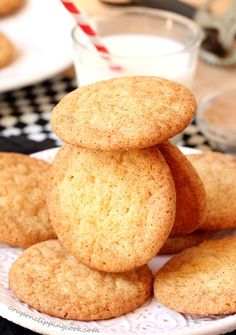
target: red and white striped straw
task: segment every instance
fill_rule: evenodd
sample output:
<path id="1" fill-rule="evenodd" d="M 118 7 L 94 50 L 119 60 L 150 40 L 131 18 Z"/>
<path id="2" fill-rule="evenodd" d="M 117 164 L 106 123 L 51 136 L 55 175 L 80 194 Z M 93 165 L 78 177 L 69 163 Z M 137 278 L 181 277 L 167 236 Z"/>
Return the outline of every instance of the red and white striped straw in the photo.
<path id="1" fill-rule="evenodd" d="M 76 22 L 77 26 L 81 27 L 80 28 L 87 36 L 96 49 L 98 51 L 104 54 L 104 58 L 106 59 L 108 63 L 110 68 L 114 71 L 120 71 L 123 69 L 119 65 L 114 63 L 112 60 L 110 52 L 104 44 L 101 38 L 89 22 L 87 18 L 82 12 L 74 3 L 73 1 L 67 0 L 61 0 L 61 1 L 64 6 L 70 13 L 73 17 Z"/>

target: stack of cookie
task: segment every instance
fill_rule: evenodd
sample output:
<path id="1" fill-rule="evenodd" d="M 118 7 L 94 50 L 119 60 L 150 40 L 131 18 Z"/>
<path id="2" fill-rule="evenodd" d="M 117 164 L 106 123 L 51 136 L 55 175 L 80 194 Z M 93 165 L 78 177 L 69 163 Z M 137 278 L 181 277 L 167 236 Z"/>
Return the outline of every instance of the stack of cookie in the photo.
<path id="1" fill-rule="evenodd" d="M 52 127 L 58 136 L 66 142 L 60 150 L 54 162 L 52 180 L 48 203 L 51 220 L 59 239 L 65 248 L 86 265 L 99 271 L 120 272 L 131 270 L 145 264 L 158 253 L 173 227 L 176 209 L 176 191 L 168 164 L 157 145 L 183 130 L 190 121 L 195 111 L 195 101 L 191 93 L 184 87 L 176 83 L 154 77 L 123 77 L 97 83 L 78 89 L 67 95 L 55 108 L 52 114 Z"/>
<path id="2" fill-rule="evenodd" d="M 193 117 L 196 107 L 194 98 L 188 89 L 177 83 L 154 77 L 123 77 L 97 83 L 76 90 L 65 96 L 52 112 L 52 127 L 58 136 L 66 142 L 59 151 L 53 163 L 48 202 L 49 216 L 61 245 L 56 241 L 43 242 L 28 249 L 14 264 L 10 272 L 11 288 L 19 298 L 39 310 L 55 316 L 84 320 L 105 319 L 120 315 L 132 310 L 140 305 L 150 297 L 152 292 L 152 275 L 146 264 L 153 257 L 158 253 L 170 234 L 189 233 L 196 229 L 205 216 L 205 193 L 201 182 L 195 171 L 178 149 L 166 140 L 182 131 Z M 35 299 L 36 292 L 41 291 L 45 285 L 51 288 L 50 293 L 46 290 L 44 299 Z M 27 278 L 30 278 L 31 295 L 26 293 L 21 284 L 27 287 Z M 195 212 L 195 221 L 190 220 L 190 215 Z M 34 259 L 34 272 L 31 265 L 30 259 Z"/>
<path id="3" fill-rule="evenodd" d="M 47 201 L 50 219 L 59 241 L 53 240 L 39 243 L 26 250 L 12 266 L 9 275 L 11 289 L 18 298 L 40 311 L 61 318 L 84 320 L 94 320 L 112 318 L 134 310 L 152 296 L 153 281 L 152 274 L 146 263 L 159 253 L 178 245 L 179 251 L 185 246 L 194 245 L 208 237 L 208 232 L 196 232 L 205 222 L 209 212 L 206 202 L 206 193 L 203 184 L 194 168 L 176 146 L 167 140 L 182 131 L 192 119 L 196 108 L 194 97 L 188 89 L 177 83 L 156 77 L 124 77 L 96 83 L 76 90 L 65 96 L 52 112 L 52 127 L 56 133 L 65 143 L 59 151 L 53 163 Z M 191 269 L 205 269 L 201 258 L 191 262 L 189 258 L 196 254 L 207 256 L 211 263 L 211 255 L 208 251 L 216 248 L 219 252 L 219 246 L 226 246 L 221 259 L 234 259 L 234 240 L 221 242 L 207 242 L 194 251 L 188 251 L 162 269 L 155 279 L 154 293 L 162 303 L 179 311 L 193 311 L 210 313 L 211 308 L 186 309 L 181 302 L 189 283 L 194 286 L 192 272 L 188 270 L 188 261 Z M 217 288 L 208 296 L 211 301 L 223 287 L 216 282 Z M 219 277 L 226 270 L 219 265 L 217 269 Z M 207 275 L 199 295 L 204 296 L 204 287 L 207 283 Z M 175 300 L 175 291 L 179 284 L 178 296 Z M 195 290 L 192 299 L 199 300 Z M 234 278 L 234 268 L 230 273 L 230 278 Z M 209 269 L 213 273 L 216 267 Z M 196 277 L 201 276 L 197 270 Z"/>
<path id="4" fill-rule="evenodd" d="M 93 84 L 76 90 L 66 96 L 55 108 L 52 114 L 52 127 L 58 136 L 66 142 L 59 152 L 54 162 L 51 189 L 48 204 L 51 220 L 59 239 L 65 248 L 86 265 L 99 271 L 116 272 L 131 270 L 146 263 L 158 253 L 171 232 L 172 236 L 192 233 L 205 220 L 206 208 L 206 197 L 203 185 L 194 169 L 177 147 L 171 144 L 166 140 L 182 131 L 192 119 L 196 108 L 195 99 L 189 90 L 180 84 L 156 77 L 123 77 Z"/>

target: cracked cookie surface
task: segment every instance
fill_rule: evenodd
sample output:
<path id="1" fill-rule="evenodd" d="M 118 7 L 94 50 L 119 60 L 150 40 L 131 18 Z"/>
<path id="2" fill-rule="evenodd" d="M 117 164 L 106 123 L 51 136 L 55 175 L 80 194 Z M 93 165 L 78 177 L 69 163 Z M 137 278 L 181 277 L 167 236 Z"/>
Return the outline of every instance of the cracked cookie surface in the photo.
<path id="1" fill-rule="evenodd" d="M 175 189 L 169 168 L 159 150 L 155 148 L 122 152 L 97 152 L 73 146 L 65 143 L 54 160 L 49 193 L 47 199 L 51 222 L 54 227 L 58 237 L 64 247 L 82 262 L 91 267 L 101 271 L 112 272 L 120 272 L 130 270 L 146 263 L 155 256 L 167 238 L 172 228 L 175 215 Z"/>
<path id="2" fill-rule="evenodd" d="M 136 76 L 134 77 L 124 77 L 98 82 L 75 90 L 64 97 L 54 109 L 52 113 L 51 122 L 52 128 L 57 135 L 66 142 L 71 144 L 90 149 L 101 150 L 124 150 L 150 147 L 162 142 L 179 133 L 188 125 L 196 111 L 196 102 L 191 92 L 181 84 L 161 78 L 155 77 Z"/>
<path id="3" fill-rule="evenodd" d="M 55 238 L 55 233 L 49 221 L 46 205 L 46 189 L 48 185 L 48 175 L 51 165 L 43 161 L 21 154 L 0 152 L 0 215 L 1 219 L 0 236 L 0 243 L 5 243 L 19 247 L 26 247 L 44 240 Z"/>
<path id="4" fill-rule="evenodd" d="M 78 320 L 92 320 L 107 319 L 127 313 L 137 308 L 150 298 L 152 294 L 153 279 L 151 270 L 145 265 L 133 271 L 117 274 L 113 274 L 101 273 L 82 264 L 74 257 L 66 252 L 57 240 L 52 240 L 39 243 L 27 249 L 13 264 L 10 270 L 9 275 L 10 286 L 15 295 L 21 300 L 39 311 L 55 317 Z"/>
<path id="5" fill-rule="evenodd" d="M 180 313 L 203 314 L 214 314 L 219 315 L 235 313 L 236 311 L 236 237 L 229 237 L 219 240 L 212 240 L 206 241 L 197 246 L 186 249 L 174 257 L 165 264 L 157 274 L 154 283 L 154 292 L 155 296 L 163 305 Z"/>
<path id="6" fill-rule="evenodd" d="M 199 228 L 200 229 L 206 231 L 215 231 L 227 229 L 232 229 L 236 228 L 236 157 L 232 155 L 215 152 L 207 152 L 194 155 L 188 155 L 187 157 L 193 165 L 198 173 L 205 187 L 207 196 L 207 213 L 206 218 Z"/>

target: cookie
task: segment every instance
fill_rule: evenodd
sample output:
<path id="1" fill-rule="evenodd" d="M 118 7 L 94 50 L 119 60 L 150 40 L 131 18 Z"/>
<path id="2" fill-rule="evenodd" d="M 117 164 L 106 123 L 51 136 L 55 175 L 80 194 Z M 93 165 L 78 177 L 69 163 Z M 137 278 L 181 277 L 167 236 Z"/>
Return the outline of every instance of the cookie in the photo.
<path id="1" fill-rule="evenodd" d="M 2 153 L 0 155 L 0 214 L 1 220 L 0 239 L 0 243 L 5 243 L 19 247 L 26 247 L 43 240 L 54 238 L 55 234 L 53 229 L 49 222 L 46 204 L 46 197 L 45 190 L 48 184 L 48 174 L 50 167 L 48 163 L 22 154 L 10 153 Z"/>
<path id="2" fill-rule="evenodd" d="M 54 161 L 48 199 L 48 205 L 51 222 L 55 229 L 57 235 L 63 246 L 83 263 L 96 270 L 108 272 L 121 272 L 130 270 L 147 263 L 151 258 L 155 256 L 166 240 L 172 228 L 175 215 L 175 187 L 168 166 L 157 148 L 119 152 L 97 152 L 65 144 L 59 152 Z"/>
<path id="3" fill-rule="evenodd" d="M 201 179 L 192 165 L 181 151 L 173 144 L 166 142 L 158 145 L 158 147 L 169 166 L 175 184 L 176 194 L 176 216 L 173 228 L 171 234 L 172 237 L 192 233 L 203 223 L 206 217 L 206 193 Z"/>
<path id="4" fill-rule="evenodd" d="M 199 154 L 187 156 L 197 171 L 201 178 L 205 187 L 207 195 L 207 216 L 200 229 L 206 231 L 215 231 L 236 228 L 236 201 L 235 203 L 236 195 L 236 157 L 231 155 L 221 153 L 207 152 Z"/>
<path id="5" fill-rule="evenodd" d="M 13 46 L 9 39 L 2 33 L 0 33 L 0 69 L 10 64 L 13 60 L 15 51 Z"/>
<path id="6" fill-rule="evenodd" d="M 13 13 L 19 9 L 24 5 L 26 1 L 24 0 L 0 0 L 0 16 L 3 16 L 8 15 Z"/>
<path id="7" fill-rule="evenodd" d="M 127 313 L 137 308 L 152 296 L 153 280 L 151 270 L 145 265 L 135 270 L 118 274 L 112 274 L 102 273 L 91 269 L 66 252 L 57 240 L 51 240 L 36 244 L 25 251 L 13 264 L 9 273 L 9 280 L 11 289 L 18 298 L 32 307 L 39 311 L 55 317 L 77 320 L 92 320 L 107 319 L 119 316 Z"/>
<path id="8" fill-rule="evenodd" d="M 165 264 L 157 274 L 154 283 L 154 290 L 155 296 L 163 305 L 180 313 L 203 314 L 230 314 L 236 312 L 236 237 L 229 237 L 219 240 L 214 240 L 206 241 L 195 247 L 186 249 L 174 257 Z"/>
<path id="9" fill-rule="evenodd" d="M 195 246 L 206 240 L 210 239 L 212 237 L 212 233 L 208 232 L 197 231 L 193 233 L 192 234 L 174 237 L 169 237 L 159 252 L 158 255 L 165 255 L 178 253 L 185 249 L 190 247 Z"/>
<path id="10" fill-rule="evenodd" d="M 161 78 L 155 77 L 136 76 L 134 77 L 122 77 L 99 82 L 77 89 L 65 96 L 53 110 L 51 118 L 51 124 L 52 128 L 57 135 L 66 142 L 75 145 L 91 149 L 100 150 L 121 150 L 143 148 L 153 146 L 175 135 L 180 132 L 189 124 L 196 110 L 196 105 L 194 97 L 188 89 L 178 83 Z"/>

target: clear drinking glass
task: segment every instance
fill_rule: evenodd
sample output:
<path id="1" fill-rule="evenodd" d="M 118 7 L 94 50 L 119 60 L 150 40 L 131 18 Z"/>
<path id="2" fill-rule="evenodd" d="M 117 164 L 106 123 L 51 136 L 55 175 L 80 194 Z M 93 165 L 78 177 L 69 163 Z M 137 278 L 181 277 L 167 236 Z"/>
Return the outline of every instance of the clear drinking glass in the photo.
<path id="1" fill-rule="evenodd" d="M 113 71 L 109 66 L 106 58 L 103 53 L 97 51 L 85 35 L 77 26 L 72 30 L 72 35 L 74 46 L 74 60 L 78 84 L 80 86 L 101 80 L 119 76 L 146 75 L 159 76 L 178 81 L 190 87 L 192 83 L 193 78 L 196 67 L 199 49 L 202 38 L 202 33 L 200 27 L 193 21 L 185 17 L 171 12 L 156 9 L 140 8 L 139 7 L 120 9 L 111 13 L 91 19 L 95 26 L 104 43 L 110 51 L 112 62 L 122 67 L 122 71 Z"/>

